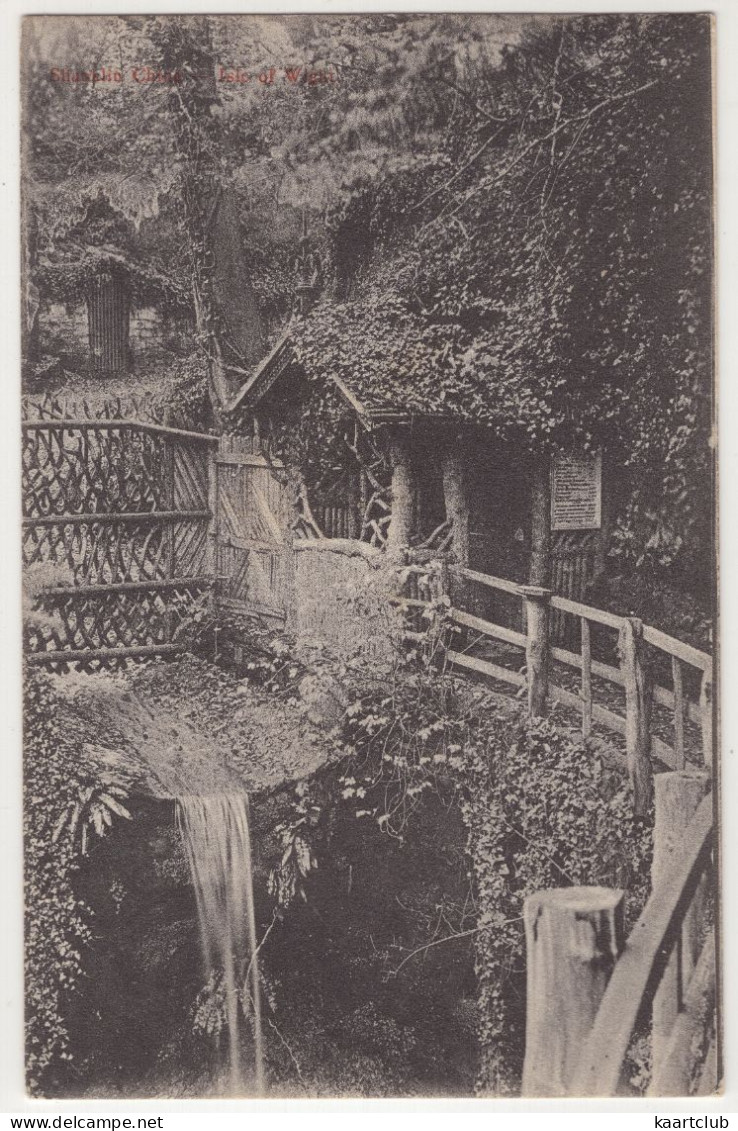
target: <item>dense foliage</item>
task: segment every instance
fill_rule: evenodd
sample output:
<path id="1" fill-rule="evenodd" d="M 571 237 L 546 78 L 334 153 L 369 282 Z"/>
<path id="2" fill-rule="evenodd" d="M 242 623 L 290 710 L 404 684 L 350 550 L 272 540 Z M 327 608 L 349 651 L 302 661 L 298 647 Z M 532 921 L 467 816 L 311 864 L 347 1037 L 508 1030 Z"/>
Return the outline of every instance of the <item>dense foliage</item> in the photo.
<path id="1" fill-rule="evenodd" d="M 69 1070 L 74 1058 L 75 1040 L 69 1024 L 70 1005 L 83 989 L 85 978 L 85 957 L 93 938 L 93 910 L 82 901 L 75 887 L 81 861 L 120 818 L 131 819 L 126 804 L 128 791 L 115 774 L 102 772 L 80 751 L 79 740 L 65 725 L 61 704 L 48 676 L 30 667 L 24 677 L 24 870 L 25 892 L 26 1064 L 28 1090 L 35 1095 L 49 1094 L 70 1078 Z"/>
<path id="2" fill-rule="evenodd" d="M 74 804 L 80 782 L 78 753 L 59 725 L 58 704 L 47 678 L 30 668 L 24 680 L 24 854 L 26 906 L 26 1055 L 28 1088 L 33 1093 L 38 1093 L 69 1057 L 70 1037 L 66 1026 L 64 1003 L 68 994 L 77 987 L 82 973 L 81 949 L 90 937 L 89 915 L 76 899 L 73 884 L 79 853 L 77 845 L 70 836 L 54 837 L 54 832 L 70 804 Z"/>
<path id="3" fill-rule="evenodd" d="M 454 849 L 466 863 L 467 895 L 444 900 L 443 912 L 434 928 L 419 916 L 413 954 L 444 944 L 473 950 L 477 980 L 475 1013 L 479 1054 L 477 1086 L 481 1094 L 519 1094 L 525 1033 L 525 944 L 522 917 L 524 897 L 544 888 L 596 883 L 627 889 L 627 922 L 633 923 L 647 899 L 651 848 L 651 818 L 634 815 L 631 791 L 621 772 L 605 768 L 600 755 L 560 720 L 531 720 L 494 694 L 437 670 L 439 632 L 444 632 L 440 605 L 419 653 L 413 651 L 378 690 L 355 681 L 343 728 L 343 758 L 337 769 L 312 786 L 299 788 L 291 820 L 281 827 L 282 860 L 273 875 L 272 892 L 282 906 L 311 900 L 317 876 L 328 864 L 336 828 L 352 818 L 357 822 L 356 844 L 373 843 L 378 829 L 394 844 L 400 870 L 404 849 L 412 859 L 424 826 L 444 813 L 460 812 L 467 835 Z M 398 965 L 391 947 L 385 959 L 385 971 Z M 398 898 L 413 902 L 410 889 Z"/>

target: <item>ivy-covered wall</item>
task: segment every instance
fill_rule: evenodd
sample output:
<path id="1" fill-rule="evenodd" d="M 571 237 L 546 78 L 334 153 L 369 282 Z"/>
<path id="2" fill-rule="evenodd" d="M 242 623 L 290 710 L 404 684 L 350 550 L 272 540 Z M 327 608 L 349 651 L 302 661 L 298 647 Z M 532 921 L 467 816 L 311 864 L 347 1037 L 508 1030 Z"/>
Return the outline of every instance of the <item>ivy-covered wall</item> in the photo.
<path id="1" fill-rule="evenodd" d="M 88 323 L 86 307 L 83 302 L 75 303 L 48 302 L 42 304 L 38 312 L 39 346 L 42 354 L 60 358 L 70 364 L 82 367 L 88 365 L 90 360 Z"/>

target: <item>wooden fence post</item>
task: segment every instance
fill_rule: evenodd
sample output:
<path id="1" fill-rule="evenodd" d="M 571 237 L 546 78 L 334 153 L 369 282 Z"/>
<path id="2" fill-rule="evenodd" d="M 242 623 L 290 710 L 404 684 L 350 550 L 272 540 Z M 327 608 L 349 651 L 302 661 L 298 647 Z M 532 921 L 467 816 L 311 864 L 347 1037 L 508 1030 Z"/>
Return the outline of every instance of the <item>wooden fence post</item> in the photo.
<path id="1" fill-rule="evenodd" d="M 674 738 L 675 770 L 682 770 L 685 764 L 684 743 L 684 699 L 682 666 L 680 661 L 675 655 L 671 659 L 674 702 Z"/>
<path id="2" fill-rule="evenodd" d="M 663 1096 L 668 1066 L 667 1049 L 674 1024 L 683 1005 L 685 993 L 699 954 L 706 887 L 704 879 L 696 890 L 654 999 L 652 1017 L 653 1072 L 650 1094 Z M 655 807 L 654 852 L 652 868 L 652 890 L 658 891 L 675 853 L 679 852 L 686 828 L 710 786 L 711 778 L 706 771 L 690 769 L 660 774 L 655 777 Z"/>
<path id="3" fill-rule="evenodd" d="M 623 624 L 620 634 L 619 648 L 621 661 L 621 670 L 624 678 L 626 705 L 626 728 L 625 732 L 627 764 L 634 796 L 634 809 L 636 814 L 643 815 L 648 812 L 653 794 L 653 776 L 650 757 L 651 746 L 650 731 L 651 709 L 651 693 L 650 680 L 641 660 L 642 622 L 636 618 L 628 618 Z"/>
<path id="4" fill-rule="evenodd" d="M 532 717 L 545 715 L 548 693 L 549 655 L 549 606 L 551 591 L 537 586 L 520 586 L 518 592 L 524 597 L 527 630 L 526 652 L 528 695 L 528 709 Z"/>
<path id="5" fill-rule="evenodd" d="M 527 975 L 526 1045 L 522 1084 L 522 1097 L 571 1095 L 572 1083 L 608 982 L 623 945 L 623 917 L 624 893 L 620 890 L 591 886 L 543 890 L 528 897 L 524 905 Z"/>

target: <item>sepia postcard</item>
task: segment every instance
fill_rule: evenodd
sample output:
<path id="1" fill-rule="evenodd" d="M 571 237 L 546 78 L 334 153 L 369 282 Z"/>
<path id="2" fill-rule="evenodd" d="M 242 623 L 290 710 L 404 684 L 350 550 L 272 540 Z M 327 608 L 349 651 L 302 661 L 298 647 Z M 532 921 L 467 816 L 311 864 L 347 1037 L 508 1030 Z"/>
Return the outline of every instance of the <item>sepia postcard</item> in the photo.
<path id="1" fill-rule="evenodd" d="M 21 46 L 21 280 L 25 1081 L 30 1098 L 89 1100 L 236 1098 L 715 1098 L 724 1088 L 720 893 L 714 251 L 714 16 L 700 12 L 362 13 L 24 15 Z"/>

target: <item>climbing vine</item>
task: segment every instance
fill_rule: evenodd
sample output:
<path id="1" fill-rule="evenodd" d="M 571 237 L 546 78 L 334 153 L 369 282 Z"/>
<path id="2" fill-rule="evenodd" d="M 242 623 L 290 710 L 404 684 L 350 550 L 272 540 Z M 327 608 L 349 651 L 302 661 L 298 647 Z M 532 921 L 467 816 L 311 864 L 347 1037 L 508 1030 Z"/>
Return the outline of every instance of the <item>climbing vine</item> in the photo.
<path id="1" fill-rule="evenodd" d="M 26 907 L 26 987 L 27 995 L 26 1036 L 28 1089 L 35 1095 L 42 1091 L 46 1076 L 71 1058 L 70 1039 L 64 1016 L 64 998 L 76 989 L 82 974 L 81 949 L 90 939 L 90 912 L 78 903 L 72 883 L 79 866 L 78 846 L 70 836 L 54 836 L 55 829 L 75 802 L 79 781 L 78 753 L 63 733 L 58 719 L 58 703 L 47 678 L 30 668 L 24 680 L 24 856 Z"/>
<path id="2" fill-rule="evenodd" d="M 45 1094 L 53 1084 L 58 1085 L 74 1055 L 74 1041 L 67 1024 L 67 1007 L 71 996 L 80 990 L 84 974 L 84 954 L 92 939 L 92 912 L 75 893 L 75 878 L 92 845 L 121 818 L 130 819 L 126 789 L 114 773 L 101 773 L 81 755 L 76 741 L 65 732 L 60 702 L 47 675 L 29 667 L 24 677 L 24 847 L 26 1018 L 26 1070 L 29 1091 L 35 1095 Z"/>
<path id="3" fill-rule="evenodd" d="M 551 720 L 497 720 L 480 734 L 465 756 L 462 810 L 468 834 L 468 849 L 478 902 L 477 931 L 474 936 L 475 962 L 479 988 L 480 1048 L 479 1091 L 491 1094 L 515 1094 L 522 1063 L 525 1035 L 525 952 L 522 914 L 524 897 L 542 889 L 582 884 L 620 887 L 627 891 L 627 919 L 632 923 L 647 899 L 651 844 L 651 819 L 635 817 L 630 789 L 620 774 L 606 770 L 596 752 L 587 749 L 581 738 Z"/>

